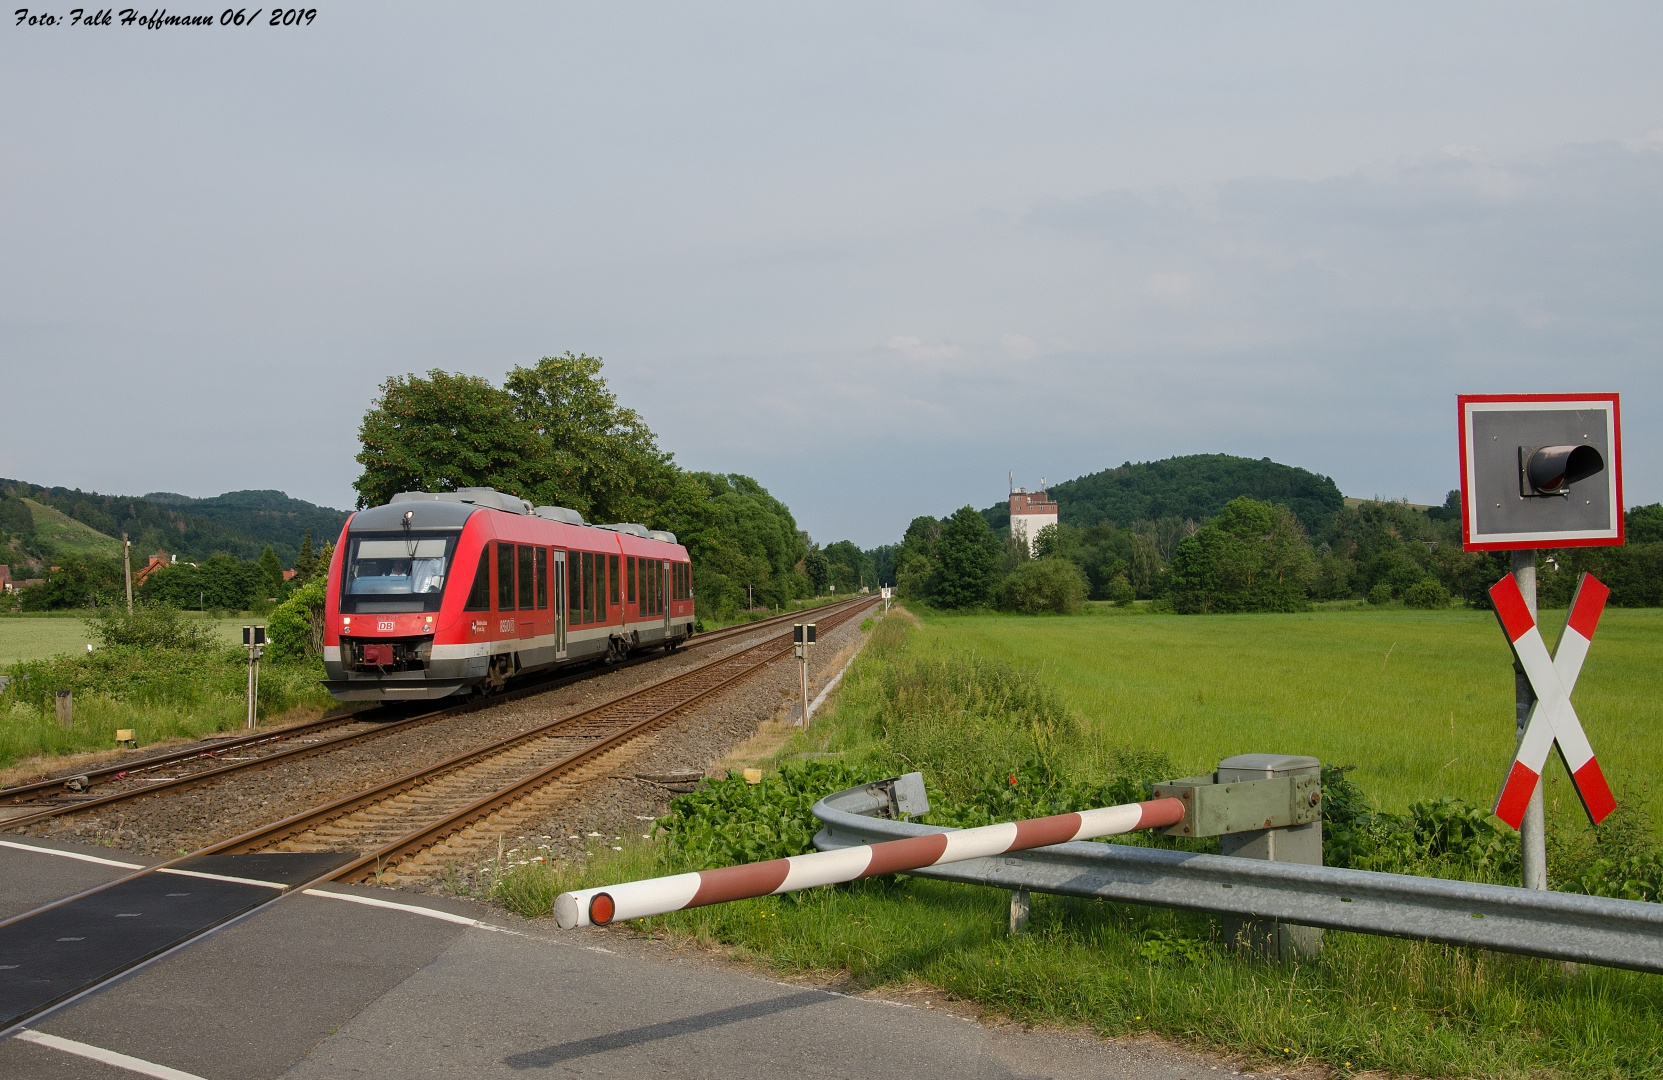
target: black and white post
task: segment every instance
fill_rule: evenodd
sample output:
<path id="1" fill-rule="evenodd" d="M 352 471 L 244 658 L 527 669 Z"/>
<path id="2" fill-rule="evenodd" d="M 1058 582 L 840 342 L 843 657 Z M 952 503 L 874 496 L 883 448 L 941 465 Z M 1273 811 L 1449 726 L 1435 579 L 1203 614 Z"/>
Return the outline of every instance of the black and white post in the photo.
<path id="1" fill-rule="evenodd" d="M 808 721 L 809 707 L 807 668 L 808 649 L 816 642 L 816 623 L 800 623 L 793 626 L 794 653 L 799 662 L 801 694 L 801 703 L 800 726 L 806 729 Z"/>
<path id="2" fill-rule="evenodd" d="M 257 625 L 243 626 L 243 642 L 248 658 L 247 695 L 247 727 L 253 730 L 257 725 L 258 665 L 263 653 L 263 648 L 266 643 L 266 627 Z"/>

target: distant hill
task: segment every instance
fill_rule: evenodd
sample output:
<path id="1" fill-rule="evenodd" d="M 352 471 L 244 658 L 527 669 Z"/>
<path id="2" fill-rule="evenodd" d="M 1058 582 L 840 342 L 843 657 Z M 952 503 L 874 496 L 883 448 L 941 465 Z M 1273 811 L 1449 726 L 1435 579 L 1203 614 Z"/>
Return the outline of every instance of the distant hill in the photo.
<path id="1" fill-rule="evenodd" d="M 133 540 L 135 560 L 160 549 L 195 563 L 222 552 L 246 559 L 257 559 L 266 545 L 271 545 L 285 565 L 292 565 L 305 531 L 311 528 L 315 547 L 336 538 L 347 513 L 292 499 L 277 491 L 234 492 L 206 500 L 166 493 L 141 497 L 105 495 L 60 487 L 47 488 L 21 481 L 0 479 L 0 491 L 32 503 L 36 538 L 66 549 L 86 552 L 120 550 L 118 538 L 124 530 Z M 102 544 L 95 536 L 100 533 L 113 547 Z"/>
<path id="2" fill-rule="evenodd" d="M 1170 458 L 1153 462 L 1131 463 L 1049 486 L 1050 493 L 1058 504 L 1060 521 L 1082 527 L 1105 523 L 1128 527 L 1138 521 L 1174 517 L 1201 521 L 1215 516 L 1229 500 L 1244 495 L 1289 507 L 1309 532 L 1314 533 L 1344 505 L 1344 497 L 1331 478 L 1266 459 L 1251 459 L 1222 454 L 1204 454 Z M 1008 503 L 1001 502 L 981 512 L 997 530 L 1009 525 Z"/>
<path id="3" fill-rule="evenodd" d="M 179 509 L 190 515 L 214 521 L 242 535 L 272 545 L 286 564 L 292 561 L 293 554 L 285 554 L 286 549 L 297 553 L 301 538 L 308 529 L 312 532 L 314 549 L 337 539 L 349 513 L 292 498 L 278 490 L 246 490 L 226 493 L 216 497 L 197 499 L 173 493 L 157 492 L 143 496 L 145 501 Z"/>

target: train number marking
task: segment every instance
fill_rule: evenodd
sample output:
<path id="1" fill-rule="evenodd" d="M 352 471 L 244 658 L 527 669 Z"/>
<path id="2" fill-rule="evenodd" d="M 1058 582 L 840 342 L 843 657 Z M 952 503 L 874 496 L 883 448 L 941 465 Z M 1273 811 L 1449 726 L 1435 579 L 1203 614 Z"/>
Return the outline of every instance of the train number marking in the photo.
<path id="1" fill-rule="evenodd" d="M 514 632 L 516 628 L 514 619 L 505 619 L 499 621 L 499 632 L 506 633 L 510 633 Z"/>

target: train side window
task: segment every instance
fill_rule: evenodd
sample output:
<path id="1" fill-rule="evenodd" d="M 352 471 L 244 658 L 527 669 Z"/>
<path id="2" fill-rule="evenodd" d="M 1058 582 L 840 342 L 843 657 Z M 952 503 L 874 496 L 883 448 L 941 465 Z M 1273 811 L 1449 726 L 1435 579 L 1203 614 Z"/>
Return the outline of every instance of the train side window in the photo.
<path id="1" fill-rule="evenodd" d="M 627 603 L 632 605 L 637 602 L 636 571 L 636 557 L 628 556 L 625 561 L 626 595 Z"/>
<path id="2" fill-rule="evenodd" d="M 567 621 L 570 626 L 581 622 L 581 590 L 579 578 L 581 564 L 579 552 L 569 551 L 565 563 L 567 570 L 567 602 L 568 610 Z"/>
<path id="3" fill-rule="evenodd" d="M 536 609 L 543 610 L 548 608 L 549 585 L 548 564 L 548 549 L 538 546 L 535 550 L 535 579 Z"/>
<path id="4" fill-rule="evenodd" d="M 611 553 L 608 557 L 609 587 L 609 600 L 611 605 L 616 606 L 620 605 L 619 556 Z"/>
<path id="5" fill-rule="evenodd" d="M 464 611 L 490 611 L 490 564 L 491 546 L 488 542 L 482 549 L 477 569 L 465 605 Z"/>
<path id="6" fill-rule="evenodd" d="M 591 552 L 582 552 L 579 557 L 581 566 L 580 581 L 583 595 L 581 621 L 585 623 L 593 621 L 593 558 Z"/>
<path id="7" fill-rule="evenodd" d="M 662 561 L 654 559 L 652 563 L 652 600 L 653 604 L 652 611 L 654 615 L 662 613 L 662 571 L 663 565 Z"/>
<path id="8" fill-rule="evenodd" d="M 501 611 L 512 611 L 515 607 L 515 548 L 513 544 L 497 541 L 497 608 Z"/>
<path id="9" fill-rule="evenodd" d="M 637 561 L 635 580 L 638 597 L 638 615 L 646 616 L 648 609 L 645 584 L 647 559 L 642 558 Z"/>
<path id="10" fill-rule="evenodd" d="M 522 545 L 517 548 L 518 554 L 518 606 L 520 610 L 533 610 L 535 601 L 534 550 L 530 545 Z"/>

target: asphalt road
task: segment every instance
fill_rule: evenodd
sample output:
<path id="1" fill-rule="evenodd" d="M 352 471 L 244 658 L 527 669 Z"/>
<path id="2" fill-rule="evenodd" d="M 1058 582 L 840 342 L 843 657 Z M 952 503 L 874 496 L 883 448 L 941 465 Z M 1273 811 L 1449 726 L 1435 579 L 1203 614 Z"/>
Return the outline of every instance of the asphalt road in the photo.
<path id="1" fill-rule="evenodd" d="M 1230 1064 L 1153 1043 L 1115 1044 L 1087 1035 L 984 1026 L 942 1009 L 841 995 L 814 986 L 792 985 L 615 931 L 560 932 L 545 922 L 527 922 L 474 902 L 332 884 L 327 891 L 420 908 L 416 911 L 306 894 L 294 895 L 32 1025 L 32 1030 L 72 1042 L 50 1046 L 13 1037 L 0 1044 L 0 1077 L 126 1078 L 147 1065 L 206 1080 L 507 1077 L 862 1077 L 871 1075 L 952 1080 L 1035 1077 L 1174 1080 L 1233 1075 Z M 0 846 L 0 919 L 129 871 Z M 100 1051 L 128 1055 L 138 1064 L 120 1068 L 83 1055 Z M 126 862 L 141 862 L 122 853 L 50 845 Z M 485 927 L 447 920 L 434 914 L 480 921 Z"/>

